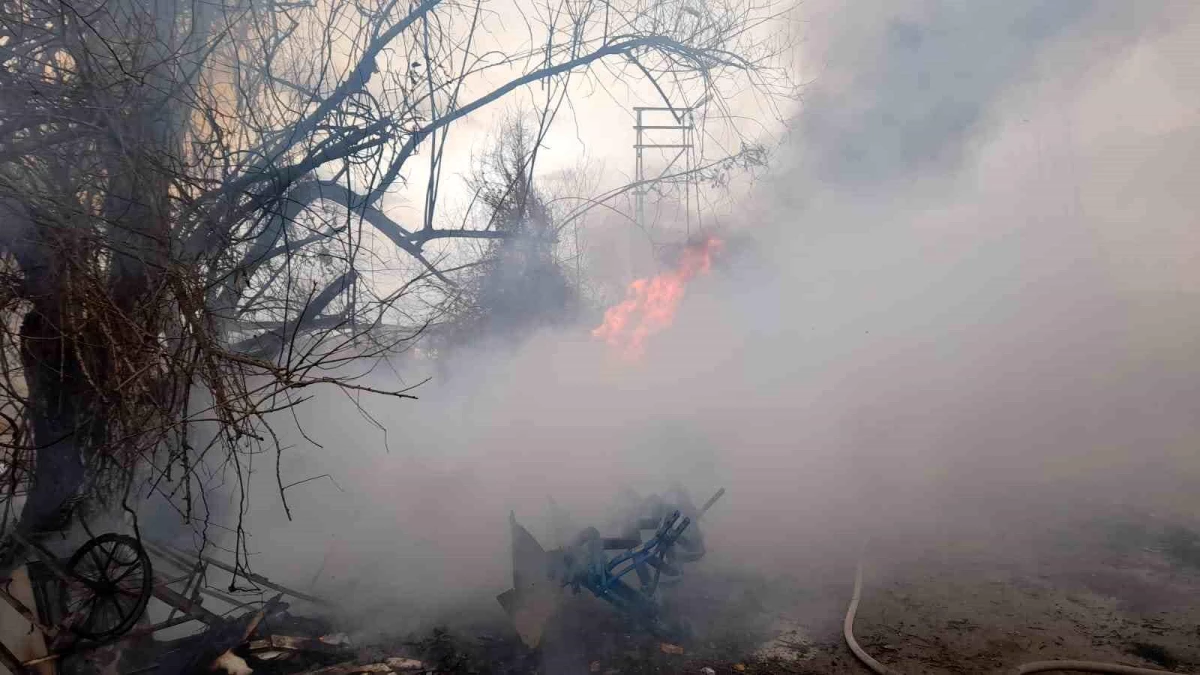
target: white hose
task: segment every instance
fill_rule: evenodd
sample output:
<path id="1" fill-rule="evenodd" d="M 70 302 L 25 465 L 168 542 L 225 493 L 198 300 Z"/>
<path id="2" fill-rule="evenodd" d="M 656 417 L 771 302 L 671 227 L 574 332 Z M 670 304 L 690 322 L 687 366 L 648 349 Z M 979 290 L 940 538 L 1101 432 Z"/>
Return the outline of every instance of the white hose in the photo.
<path id="1" fill-rule="evenodd" d="M 878 675 L 890 675 L 891 671 L 868 654 L 858 643 L 853 634 L 853 626 L 861 594 L 863 571 L 861 558 L 857 565 L 854 589 L 851 601 L 844 619 L 843 628 L 844 639 L 853 653 L 865 666 Z"/>
<path id="2" fill-rule="evenodd" d="M 1025 675 L 1053 671 L 1068 671 L 1123 675 L 1174 675 L 1171 671 L 1099 662 L 1072 660 L 1030 662 L 1019 665 L 1013 675 Z M 858 643 L 853 634 L 853 625 L 861 595 L 863 570 L 861 558 L 857 565 L 854 589 L 843 623 L 843 634 L 847 645 L 863 665 L 878 675 L 894 675 L 892 671 L 869 655 Z"/>

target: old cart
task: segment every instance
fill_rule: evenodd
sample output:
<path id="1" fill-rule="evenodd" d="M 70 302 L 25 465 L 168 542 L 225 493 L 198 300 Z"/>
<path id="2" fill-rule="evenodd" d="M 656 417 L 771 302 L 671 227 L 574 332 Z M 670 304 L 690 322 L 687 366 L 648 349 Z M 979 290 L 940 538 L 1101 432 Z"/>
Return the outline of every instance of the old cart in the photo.
<path id="1" fill-rule="evenodd" d="M 54 673 L 54 664 L 63 657 L 138 638 L 190 622 L 198 622 L 212 628 L 226 621 L 225 616 L 202 606 L 206 596 L 229 608 L 225 614 L 256 609 L 256 604 L 218 592 L 205 583 L 210 567 L 232 574 L 235 568 L 207 556 L 198 556 L 122 534 L 105 533 L 88 540 L 64 560 L 40 544 L 15 533 L 10 534 L 33 558 L 0 583 L 0 599 L 15 611 L 41 638 L 40 655 L 31 655 L 27 643 L 22 657 L 0 641 L 0 664 L 13 673 L 35 672 Z M 251 581 L 282 594 L 320 604 L 320 599 L 282 587 L 256 575 L 247 575 Z M 170 608 L 165 619 L 152 624 L 145 620 L 146 608 L 153 597 Z"/>

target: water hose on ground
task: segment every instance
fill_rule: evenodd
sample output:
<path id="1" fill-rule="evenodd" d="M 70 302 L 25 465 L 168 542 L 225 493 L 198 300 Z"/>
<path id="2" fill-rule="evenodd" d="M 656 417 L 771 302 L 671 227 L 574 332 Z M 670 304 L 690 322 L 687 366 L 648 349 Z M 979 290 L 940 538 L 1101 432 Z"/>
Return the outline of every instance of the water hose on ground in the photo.
<path id="1" fill-rule="evenodd" d="M 1057 671 L 1066 671 L 1124 675 L 1162 675 L 1171 673 L 1171 671 L 1099 662 L 1073 660 L 1034 661 L 1020 665 L 1013 671 L 1014 675 L 1026 675 L 1034 673 Z M 861 595 L 862 586 L 863 566 L 860 560 L 857 566 L 853 594 L 843 622 L 843 635 L 847 645 L 862 664 L 877 675 L 896 675 L 894 672 L 869 655 L 858 643 L 853 634 L 853 625 Z"/>
<path id="2" fill-rule="evenodd" d="M 853 595 L 843 622 L 843 636 L 848 646 L 861 663 L 878 675 L 891 675 L 891 671 L 868 654 L 858 643 L 853 634 L 853 625 L 861 595 L 863 570 L 861 559 L 857 565 Z"/>

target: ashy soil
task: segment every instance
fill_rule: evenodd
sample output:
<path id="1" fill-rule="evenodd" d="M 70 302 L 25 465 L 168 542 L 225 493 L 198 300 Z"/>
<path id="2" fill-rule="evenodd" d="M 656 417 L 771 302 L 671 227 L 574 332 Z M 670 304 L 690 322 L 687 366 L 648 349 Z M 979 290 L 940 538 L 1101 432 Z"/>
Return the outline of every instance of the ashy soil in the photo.
<path id="1" fill-rule="evenodd" d="M 1021 539 L 1001 542 L 950 540 L 925 548 L 920 555 L 892 558 L 866 548 L 864 585 L 855 634 L 868 653 L 901 674 L 1004 673 L 1029 660 L 1088 659 L 1200 674 L 1200 532 L 1145 517 L 1107 517 Z M 671 609 L 688 618 L 695 636 L 679 652 L 631 629 L 607 608 L 585 596 L 572 600 L 561 612 L 540 650 L 527 650 L 501 621 L 440 630 L 406 640 L 406 648 L 443 672 L 638 675 L 645 673 L 737 673 L 856 674 L 865 672 L 841 641 L 841 621 L 853 588 L 853 563 L 838 571 L 769 578 L 742 570 L 717 568 L 706 560 L 688 570 L 683 583 L 670 598 Z"/>

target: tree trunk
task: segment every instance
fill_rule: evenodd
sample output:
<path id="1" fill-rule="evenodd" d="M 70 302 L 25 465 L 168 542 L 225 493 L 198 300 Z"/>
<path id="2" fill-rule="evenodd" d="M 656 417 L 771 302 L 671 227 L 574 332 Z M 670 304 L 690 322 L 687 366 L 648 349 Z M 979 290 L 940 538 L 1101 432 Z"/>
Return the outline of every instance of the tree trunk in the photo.
<path id="1" fill-rule="evenodd" d="M 55 294 L 37 302 L 25 318 L 21 329 L 22 357 L 29 399 L 28 413 L 31 427 L 34 467 L 27 497 L 17 527 L 27 537 L 64 527 L 68 507 L 78 495 L 84 479 L 84 447 L 89 439 L 89 413 L 91 392 L 84 378 L 74 349 L 60 327 L 61 312 L 57 306 L 61 299 Z"/>

